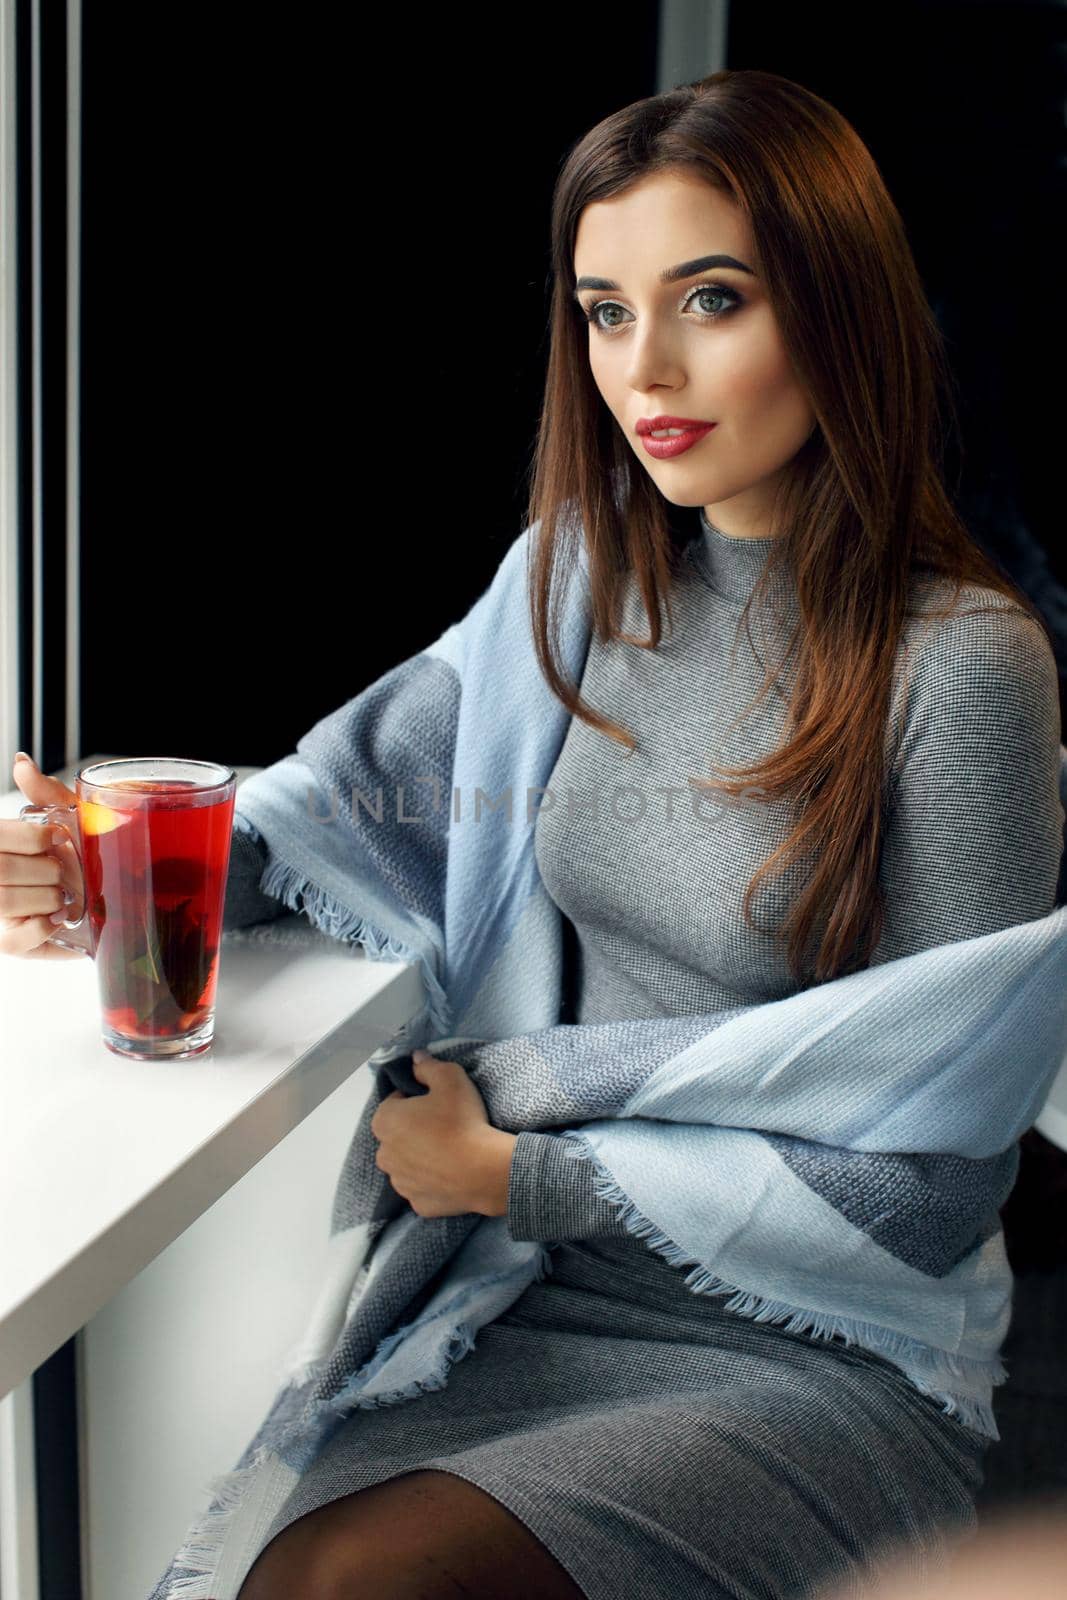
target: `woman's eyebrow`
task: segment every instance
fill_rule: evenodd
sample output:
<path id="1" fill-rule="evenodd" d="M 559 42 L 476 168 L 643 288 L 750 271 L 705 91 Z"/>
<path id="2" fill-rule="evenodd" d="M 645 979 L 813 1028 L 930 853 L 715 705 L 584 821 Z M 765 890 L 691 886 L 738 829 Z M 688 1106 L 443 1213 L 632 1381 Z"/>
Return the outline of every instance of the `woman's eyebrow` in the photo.
<path id="1" fill-rule="evenodd" d="M 684 262 L 664 270 L 659 276 L 661 284 L 670 284 L 715 268 L 732 268 L 755 276 L 753 269 L 729 255 L 713 254 Z M 618 290 L 622 287 L 615 281 L 598 277 L 584 276 L 579 278 L 573 292 L 576 298 L 581 291 L 588 289 L 601 290 Z"/>

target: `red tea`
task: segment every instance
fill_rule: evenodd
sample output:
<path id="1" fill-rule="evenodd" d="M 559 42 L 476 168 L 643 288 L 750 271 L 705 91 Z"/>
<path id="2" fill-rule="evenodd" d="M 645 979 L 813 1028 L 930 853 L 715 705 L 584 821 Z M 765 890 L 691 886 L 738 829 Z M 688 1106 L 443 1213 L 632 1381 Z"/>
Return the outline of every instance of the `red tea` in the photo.
<path id="1" fill-rule="evenodd" d="M 233 793 L 208 803 L 190 803 L 196 784 L 179 780 L 123 779 L 106 785 L 109 805 L 79 798 L 87 911 L 91 927 L 105 1023 L 128 1038 L 161 1039 L 181 1036 L 205 1022 L 214 1005 L 234 803 Z"/>

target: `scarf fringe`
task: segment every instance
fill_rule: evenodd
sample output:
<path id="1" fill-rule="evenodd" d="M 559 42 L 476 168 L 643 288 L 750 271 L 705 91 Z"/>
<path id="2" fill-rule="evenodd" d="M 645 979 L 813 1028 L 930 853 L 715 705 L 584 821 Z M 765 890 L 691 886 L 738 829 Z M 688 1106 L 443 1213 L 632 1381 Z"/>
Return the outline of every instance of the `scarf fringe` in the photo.
<path id="1" fill-rule="evenodd" d="M 284 861 L 272 858 L 261 878 L 259 887 L 262 892 L 280 900 L 291 910 L 304 913 L 314 926 L 335 940 L 360 944 L 371 961 L 401 961 L 418 966 L 424 985 L 432 1037 L 449 1033 L 450 1016 L 447 995 L 429 960 L 411 945 L 382 933 L 358 913 L 351 910 Z"/>
<path id="2" fill-rule="evenodd" d="M 1000 1438 L 991 1404 L 951 1390 L 952 1380 L 991 1382 L 995 1386 L 1003 1383 L 1009 1374 L 999 1357 L 988 1360 L 960 1357 L 866 1321 L 835 1314 L 819 1313 L 733 1285 L 699 1263 L 645 1217 L 594 1154 L 586 1138 L 576 1133 L 564 1134 L 563 1154 L 569 1159 L 588 1160 L 594 1168 L 594 1188 L 597 1195 L 615 1205 L 628 1231 L 677 1268 L 691 1267 L 684 1280 L 693 1292 L 728 1297 L 725 1308 L 755 1321 L 785 1325 L 785 1331 L 828 1340 L 838 1336 L 900 1364 L 898 1358 L 925 1366 L 933 1387 L 920 1380 L 912 1371 L 905 1374 L 921 1392 L 940 1403 L 943 1414 L 957 1416 L 962 1422 L 996 1440 Z"/>
<path id="3" fill-rule="evenodd" d="M 267 1446 L 259 1446 L 248 1466 L 217 1476 L 208 1484 L 209 1506 L 190 1530 L 168 1569 L 169 1580 L 164 1600 L 214 1600 L 217 1593 L 216 1573 L 230 1533 L 263 1466 L 272 1453 Z"/>

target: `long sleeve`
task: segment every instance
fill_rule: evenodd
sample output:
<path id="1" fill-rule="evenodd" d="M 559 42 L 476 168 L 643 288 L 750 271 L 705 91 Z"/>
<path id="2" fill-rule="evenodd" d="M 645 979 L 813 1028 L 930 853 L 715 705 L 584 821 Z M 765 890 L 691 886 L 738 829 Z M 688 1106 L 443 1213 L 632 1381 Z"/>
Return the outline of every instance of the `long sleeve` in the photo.
<path id="1" fill-rule="evenodd" d="M 588 1162 L 571 1160 L 564 1153 L 561 1135 L 524 1131 L 517 1136 L 510 1167 L 507 1202 L 507 1229 L 513 1239 L 561 1242 L 603 1235 L 627 1236 L 628 1231 L 615 1206 L 595 1193 L 593 1168 Z"/>
<path id="2" fill-rule="evenodd" d="M 512 1239 L 561 1242 L 607 1235 L 626 1236 L 629 1231 L 619 1218 L 617 1208 L 595 1192 L 593 1167 L 565 1157 L 561 1135 L 532 1131 L 519 1132 L 513 1150 L 508 1182 L 506 1224 Z M 572 982 L 577 968 L 577 948 L 570 925 L 565 923 L 568 982 L 564 1016 L 571 1021 L 575 996 Z"/>
<path id="3" fill-rule="evenodd" d="M 234 828 L 232 836 L 223 915 L 223 930 L 240 928 L 253 924 L 272 920 L 287 912 L 284 902 L 261 891 L 258 885 L 267 864 L 267 851 L 262 839 Z"/>
<path id="4" fill-rule="evenodd" d="M 939 944 L 972 938 L 1046 915 L 1055 904 L 1065 837 L 1065 815 L 1060 793 L 1061 756 L 1057 667 L 1040 625 L 1017 607 L 963 613 L 931 630 L 919 649 L 909 687 L 906 720 L 895 765 L 881 867 L 887 917 L 871 966 Z"/>

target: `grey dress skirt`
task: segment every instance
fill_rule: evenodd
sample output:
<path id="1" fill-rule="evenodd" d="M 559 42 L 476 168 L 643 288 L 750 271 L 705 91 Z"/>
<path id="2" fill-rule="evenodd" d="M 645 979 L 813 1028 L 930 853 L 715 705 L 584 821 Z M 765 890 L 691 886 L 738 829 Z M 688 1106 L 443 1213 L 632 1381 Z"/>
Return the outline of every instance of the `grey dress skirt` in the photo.
<path id="1" fill-rule="evenodd" d="M 588 1600 L 796 1600 L 907 1539 L 916 1571 L 935 1570 L 946 1534 L 972 1529 L 988 1439 L 943 1412 L 887 1360 L 836 1339 L 818 1340 L 726 1311 L 723 1297 L 679 1291 L 679 1270 L 648 1250 L 625 1265 L 575 1241 L 554 1248 L 552 1273 L 530 1285 L 505 1313 L 479 1331 L 474 1348 L 451 1366 L 446 1386 L 403 1403 L 352 1413 L 292 1492 L 263 1542 L 322 1504 L 416 1469 L 449 1471 L 486 1491 L 521 1520 L 557 1559 Z"/>

